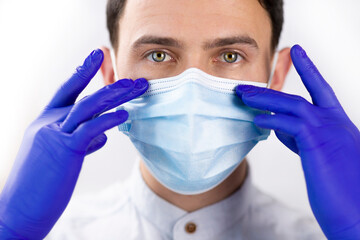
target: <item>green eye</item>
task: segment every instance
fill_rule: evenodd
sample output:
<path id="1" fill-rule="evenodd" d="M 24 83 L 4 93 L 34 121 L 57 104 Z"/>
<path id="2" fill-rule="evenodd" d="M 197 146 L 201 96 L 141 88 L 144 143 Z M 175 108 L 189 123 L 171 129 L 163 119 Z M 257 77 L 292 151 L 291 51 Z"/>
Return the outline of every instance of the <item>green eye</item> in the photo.
<path id="1" fill-rule="evenodd" d="M 238 55 L 240 55 L 234 52 L 225 52 L 227 53 L 223 53 L 223 58 L 225 62 L 229 63 L 233 63 L 237 61 L 238 59 Z"/>
<path id="2" fill-rule="evenodd" d="M 167 52 L 159 50 L 154 50 L 146 55 L 146 57 L 149 61 L 157 63 L 168 62 L 173 60 L 173 59 Z"/>
<path id="3" fill-rule="evenodd" d="M 167 54 L 164 52 L 160 51 L 156 51 L 152 53 L 151 56 L 152 60 L 156 62 L 163 62 L 166 58 Z"/>

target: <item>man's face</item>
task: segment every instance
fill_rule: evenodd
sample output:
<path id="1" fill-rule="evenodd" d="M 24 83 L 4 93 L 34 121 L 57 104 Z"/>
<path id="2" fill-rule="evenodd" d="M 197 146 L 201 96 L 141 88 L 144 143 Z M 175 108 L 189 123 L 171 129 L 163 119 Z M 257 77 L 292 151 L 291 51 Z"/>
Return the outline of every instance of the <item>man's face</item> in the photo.
<path id="1" fill-rule="evenodd" d="M 272 57 L 271 50 L 271 22 L 266 11 L 257 0 L 165 0 L 128 0 L 124 13 L 120 20 L 119 43 L 116 60 L 118 73 L 120 78 L 130 78 L 134 79 L 143 77 L 149 80 L 177 75 L 191 67 L 196 67 L 209 74 L 220 77 L 260 82 L 267 82 L 269 76 Z"/>

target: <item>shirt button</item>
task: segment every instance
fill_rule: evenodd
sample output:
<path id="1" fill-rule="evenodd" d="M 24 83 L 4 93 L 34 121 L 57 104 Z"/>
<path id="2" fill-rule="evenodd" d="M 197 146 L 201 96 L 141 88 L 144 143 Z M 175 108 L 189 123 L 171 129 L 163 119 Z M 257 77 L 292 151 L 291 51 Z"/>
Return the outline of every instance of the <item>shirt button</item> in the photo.
<path id="1" fill-rule="evenodd" d="M 194 233 L 196 230 L 196 224 L 192 222 L 190 222 L 186 224 L 185 227 L 186 232 L 192 234 L 190 233 Z"/>

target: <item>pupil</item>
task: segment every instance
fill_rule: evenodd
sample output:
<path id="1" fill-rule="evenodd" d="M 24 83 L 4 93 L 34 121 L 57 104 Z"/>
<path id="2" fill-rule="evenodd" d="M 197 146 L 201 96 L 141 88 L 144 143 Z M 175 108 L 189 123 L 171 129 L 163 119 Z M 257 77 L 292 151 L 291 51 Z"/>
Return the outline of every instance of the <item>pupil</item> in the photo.
<path id="1" fill-rule="evenodd" d="M 164 60 L 164 56 L 165 56 L 163 52 L 154 52 L 152 56 L 153 60 L 157 62 L 160 62 Z"/>
<path id="2" fill-rule="evenodd" d="M 226 60 L 225 58 L 226 61 L 231 63 L 235 61 L 236 61 L 236 55 L 233 53 L 227 53 L 226 56 Z"/>

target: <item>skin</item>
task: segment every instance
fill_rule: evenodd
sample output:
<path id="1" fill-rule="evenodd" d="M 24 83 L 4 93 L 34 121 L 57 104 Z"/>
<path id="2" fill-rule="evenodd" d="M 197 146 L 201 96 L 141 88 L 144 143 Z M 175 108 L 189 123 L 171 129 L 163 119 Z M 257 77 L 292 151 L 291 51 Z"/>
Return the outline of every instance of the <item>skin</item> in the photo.
<path id="1" fill-rule="evenodd" d="M 270 74 L 273 58 L 273 49 L 271 49 L 271 21 L 267 13 L 256 0 L 199 0 L 195 1 L 187 0 L 182 1 L 172 0 L 163 1 L 159 0 L 128 0 L 124 13 L 120 20 L 119 46 L 115 46 L 116 66 L 120 78 L 136 79 L 142 77 L 148 80 L 173 76 L 177 75 L 189 68 L 194 67 L 198 68 L 209 74 L 220 77 L 258 82 L 267 82 Z M 217 187 L 205 193 L 194 195 L 181 195 L 166 188 L 153 177 L 141 160 L 140 166 L 141 174 L 147 185 L 158 195 L 169 202 L 189 212 L 199 209 L 225 199 L 242 186 L 247 174 L 247 162 L 245 158 L 237 169 Z M 282 89 L 286 76 L 291 66 L 290 49 L 286 48 L 280 51 L 275 71 L 270 88 L 278 91 Z M 103 47 L 104 61 L 101 67 L 105 85 L 115 83 L 114 73 L 108 48 Z M 167 54 L 163 62 L 155 62 L 151 56 L 151 51 L 160 51 Z M 238 59 L 233 63 L 225 62 L 224 53 L 235 53 Z M 159 38 L 166 39 L 159 42 Z"/>

